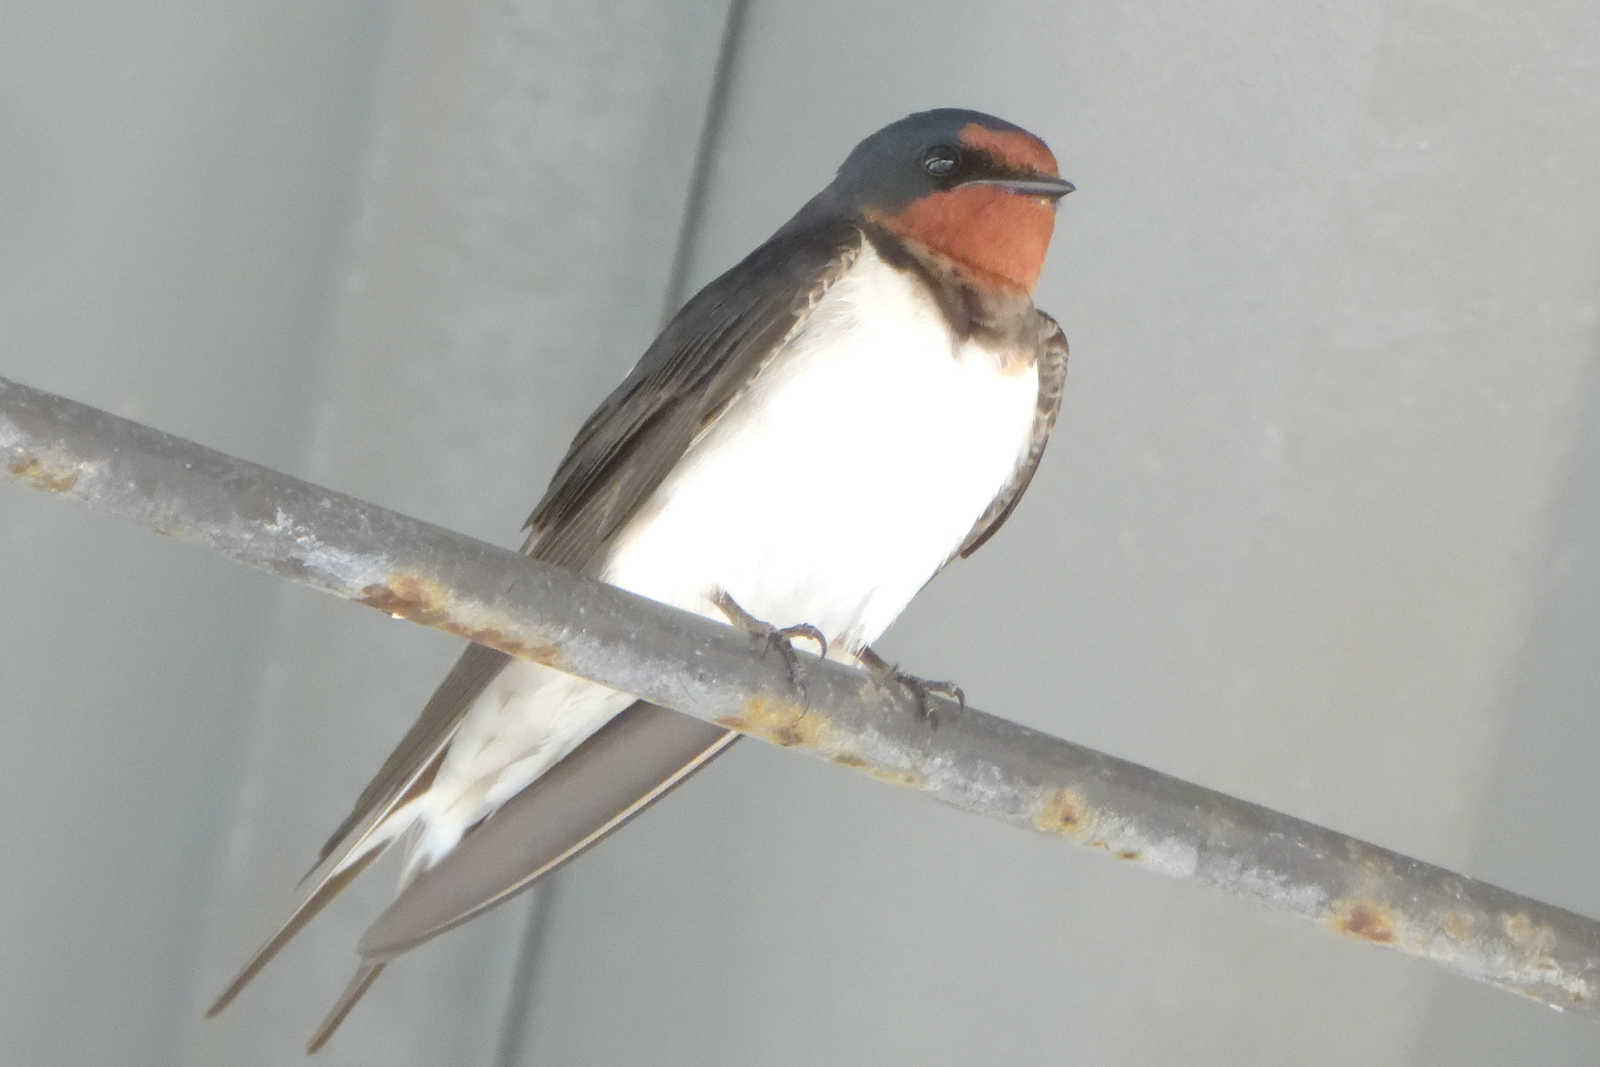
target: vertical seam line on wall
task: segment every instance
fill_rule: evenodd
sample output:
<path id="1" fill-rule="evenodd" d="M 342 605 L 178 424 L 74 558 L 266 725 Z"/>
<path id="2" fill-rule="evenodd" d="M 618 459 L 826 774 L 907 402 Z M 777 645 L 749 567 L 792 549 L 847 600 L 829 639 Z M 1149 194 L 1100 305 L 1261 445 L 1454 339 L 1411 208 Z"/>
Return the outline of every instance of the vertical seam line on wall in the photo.
<path id="1" fill-rule="evenodd" d="M 665 326 L 689 295 L 686 289 L 708 196 L 715 155 L 721 141 L 736 56 L 742 37 L 748 0 L 730 0 L 710 90 L 707 108 L 696 149 L 690 184 L 665 292 L 661 325 Z"/>
<path id="2" fill-rule="evenodd" d="M 518 952 L 508 993 L 505 1013 L 493 1063 L 497 1067 L 516 1067 L 520 1063 L 527 1038 L 527 1029 L 538 959 L 548 929 L 556 888 L 553 878 L 547 878 L 534 889 L 534 897 Z"/>

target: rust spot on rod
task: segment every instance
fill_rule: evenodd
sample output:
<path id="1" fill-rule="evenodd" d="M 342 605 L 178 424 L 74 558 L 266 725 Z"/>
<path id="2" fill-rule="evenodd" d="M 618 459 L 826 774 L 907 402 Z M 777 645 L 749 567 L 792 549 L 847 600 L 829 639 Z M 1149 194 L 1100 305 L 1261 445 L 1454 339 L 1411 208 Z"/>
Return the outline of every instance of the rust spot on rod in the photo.
<path id="1" fill-rule="evenodd" d="M 1393 916 L 1388 908 L 1373 902 L 1350 902 L 1336 908 L 1328 924 L 1336 931 L 1356 939 L 1381 944 L 1389 944 L 1396 940 L 1396 931 Z"/>
<path id="2" fill-rule="evenodd" d="M 1447 937 L 1457 941 L 1464 940 L 1472 934 L 1475 924 L 1474 916 L 1468 912 L 1460 911 L 1449 911 L 1441 918 L 1441 928 Z"/>
<path id="3" fill-rule="evenodd" d="M 401 616 L 428 625 L 435 625 L 447 620 L 448 614 L 445 608 L 445 596 L 436 582 L 412 574 L 398 573 L 391 576 L 386 584 L 369 585 L 362 589 L 363 595 L 360 602 L 393 615 Z"/>
<path id="4" fill-rule="evenodd" d="M 841 733 L 827 716 L 797 703 L 758 696 L 748 700 L 738 714 L 717 719 L 718 724 L 787 748 L 794 748 L 823 755 L 836 764 L 865 772 L 886 783 L 918 789 L 925 785 L 925 778 L 916 771 L 889 766 L 868 758 Z"/>
<path id="5" fill-rule="evenodd" d="M 809 713 L 800 704 L 758 696 L 747 700 L 738 714 L 718 719 L 718 725 L 752 735 L 783 747 L 819 751 L 831 725 L 825 716 Z"/>
<path id="6" fill-rule="evenodd" d="M 871 764 L 866 766 L 867 772 L 877 779 L 886 783 L 916 789 L 922 788 L 925 783 L 924 777 L 912 771 L 904 771 Z M 833 762 L 840 763 L 845 763 L 845 759 L 837 758 Z"/>
<path id="7" fill-rule="evenodd" d="M 1540 955 L 1548 954 L 1556 947 L 1558 939 L 1554 931 L 1547 926 L 1538 925 L 1525 913 L 1505 915 L 1501 923 L 1506 935 L 1518 948 Z"/>
<path id="8" fill-rule="evenodd" d="M 1061 789 L 1047 795 L 1037 809 L 1033 818 L 1033 826 L 1042 832 L 1076 838 L 1087 832 L 1090 820 L 1090 809 L 1073 789 Z"/>
<path id="9" fill-rule="evenodd" d="M 78 479 L 78 472 L 74 467 L 58 468 L 49 466 L 37 456 L 27 453 L 22 453 L 8 465 L 9 473 L 36 489 L 49 492 L 67 492 L 75 486 Z"/>
<path id="10" fill-rule="evenodd" d="M 420 575 L 402 572 L 390 576 L 388 583 L 365 586 L 359 602 L 392 615 L 405 618 L 529 660 L 557 667 L 561 649 L 552 643 L 526 643 L 510 639 L 501 628 L 490 626 L 469 627 L 454 618 L 448 591 L 436 581 Z"/>

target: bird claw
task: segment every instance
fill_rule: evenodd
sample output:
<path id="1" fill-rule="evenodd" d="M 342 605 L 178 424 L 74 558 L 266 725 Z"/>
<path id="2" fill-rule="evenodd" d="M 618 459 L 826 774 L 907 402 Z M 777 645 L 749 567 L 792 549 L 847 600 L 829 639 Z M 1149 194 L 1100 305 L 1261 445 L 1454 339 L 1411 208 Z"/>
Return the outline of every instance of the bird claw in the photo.
<path id="1" fill-rule="evenodd" d="M 965 697 L 962 688 L 952 682 L 929 680 L 901 671 L 897 665 L 889 663 L 871 649 L 864 648 L 858 659 L 878 678 L 879 682 L 892 681 L 915 697 L 919 717 L 928 722 L 931 729 L 937 729 L 939 722 L 938 709 L 930 698 L 933 693 L 941 694 L 957 703 L 957 716 L 966 710 Z"/>
<path id="2" fill-rule="evenodd" d="M 805 672 L 793 643 L 798 637 L 811 640 L 819 646 L 819 656 L 826 658 L 829 645 L 824 634 L 814 625 L 802 623 L 782 628 L 777 628 L 750 615 L 724 590 L 718 590 L 711 601 L 728 619 L 731 624 L 764 641 L 767 650 L 776 650 L 784 661 L 790 683 L 797 691 L 804 703 L 806 695 Z"/>
<path id="3" fill-rule="evenodd" d="M 824 634 L 816 627 L 807 622 L 780 629 L 773 629 L 769 626 L 770 633 L 767 638 L 770 646 L 785 645 L 793 652 L 792 641 L 796 638 L 803 638 L 811 640 L 819 646 L 819 657 L 826 658 L 829 645 Z"/>

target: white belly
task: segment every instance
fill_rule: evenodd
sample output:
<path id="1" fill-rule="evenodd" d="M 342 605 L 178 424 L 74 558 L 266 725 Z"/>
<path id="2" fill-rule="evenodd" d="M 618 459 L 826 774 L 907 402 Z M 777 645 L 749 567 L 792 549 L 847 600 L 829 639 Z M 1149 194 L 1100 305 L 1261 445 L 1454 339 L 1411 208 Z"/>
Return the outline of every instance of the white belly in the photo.
<path id="1" fill-rule="evenodd" d="M 753 616 L 778 626 L 809 623 L 852 652 L 879 636 L 955 549 L 1011 474 L 1030 436 L 1038 390 L 1035 364 L 1018 360 L 1007 375 L 997 354 L 970 344 L 957 346 L 922 283 L 884 265 L 869 248 L 815 309 L 805 329 L 689 451 L 616 541 L 600 575 L 611 584 L 717 619 L 722 616 L 706 599 L 719 586 Z"/>
<path id="2" fill-rule="evenodd" d="M 877 638 L 948 558 L 1010 476 L 1030 439 L 1038 390 L 1036 365 L 955 340 L 922 283 L 885 265 L 868 246 L 847 275 L 832 285 L 801 331 L 693 445 L 642 509 L 621 530 L 595 572 L 610 584 L 725 622 L 708 598 L 723 588 L 752 616 L 779 627 L 809 622 L 829 637 L 831 654 L 844 657 Z M 424 823 L 412 859 L 425 867 L 447 852 L 466 829 L 538 776 L 634 699 L 524 661 L 515 661 L 483 692 L 464 720 L 432 788 L 406 814 Z"/>

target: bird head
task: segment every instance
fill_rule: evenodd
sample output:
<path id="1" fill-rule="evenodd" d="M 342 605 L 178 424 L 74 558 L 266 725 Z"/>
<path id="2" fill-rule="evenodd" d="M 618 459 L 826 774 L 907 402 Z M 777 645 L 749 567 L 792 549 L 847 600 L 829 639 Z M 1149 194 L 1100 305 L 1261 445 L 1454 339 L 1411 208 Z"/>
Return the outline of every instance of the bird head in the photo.
<path id="1" fill-rule="evenodd" d="M 852 151 L 819 201 L 940 255 L 976 283 L 1030 293 L 1037 280 L 1053 230 L 1056 202 L 1075 187 L 1059 177 L 1055 158 L 1042 140 L 1014 125 L 982 113 L 958 109 L 940 109 L 911 115 L 872 134 Z"/>

